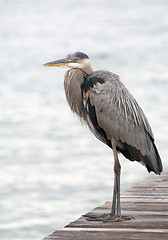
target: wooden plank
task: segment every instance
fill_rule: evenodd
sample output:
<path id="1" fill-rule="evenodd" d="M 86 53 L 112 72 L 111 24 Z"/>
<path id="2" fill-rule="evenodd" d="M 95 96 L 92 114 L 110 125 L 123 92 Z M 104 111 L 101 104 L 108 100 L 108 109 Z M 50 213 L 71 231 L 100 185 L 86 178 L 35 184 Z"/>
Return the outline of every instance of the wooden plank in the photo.
<path id="1" fill-rule="evenodd" d="M 67 240 L 76 240 L 74 239 L 81 240 L 129 240 L 134 239 L 139 240 L 137 239 L 150 240 L 167 240 L 167 232 L 143 232 L 135 229 L 135 231 L 129 230 L 131 231 L 117 231 L 113 230 L 109 231 L 99 231 L 95 230 L 89 231 L 84 231 L 78 230 L 80 231 L 68 231 L 62 230 L 54 232 L 54 233 L 46 238 L 44 239 L 47 240 L 52 240 L 56 239 Z"/>
<path id="2" fill-rule="evenodd" d="M 120 239 L 124 240 L 139 239 L 151 240 L 157 239 L 161 240 L 168 239 L 168 172 L 164 172 L 161 176 L 155 176 L 153 175 L 142 182 L 131 188 L 129 190 L 122 194 L 121 198 L 122 214 L 128 216 L 136 218 L 128 221 L 116 222 L 111 222 L 89 221 L 84 217 L 82 216 L 77 220 L 68 224 L 63 230 L 58 230 L 49 236 L 43 239 L 47 240 L 56 239 L 69 240 L 74 239 L 97 240 Z M 97 207 L 86 215 L 96 215 L 105 213 L 109 213 L 111 208 L 111 201 L 106 201 L 102 206 Z"/>

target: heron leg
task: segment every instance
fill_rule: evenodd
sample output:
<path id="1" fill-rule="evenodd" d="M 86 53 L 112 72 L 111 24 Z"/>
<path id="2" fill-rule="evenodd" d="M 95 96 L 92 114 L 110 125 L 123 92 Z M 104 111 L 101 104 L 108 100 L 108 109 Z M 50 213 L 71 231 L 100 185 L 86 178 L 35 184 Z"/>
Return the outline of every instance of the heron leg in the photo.
<path id="1" fill-rule="evenodd" d="M 115 177 L 114 178 L 114 182 L 113 191 L 113 195 L 112 206 L 110 215 L 113 216 L 115 216 L 116 210 L 116 199 L 117 195 L 116 197 L 117 193 L 116 195 L 117 191 L 117 187 L 116 189 L 117 186 L 116 181 L 116 177 Z M 114 177 L 115 175 L 115 174 L 114 172 Z"/>
<path id="2" fill-rule="evenodd" d="M 113 148 L 114 162 L 114 183 L 113 194 L 113 198 L 112 207 L 110 215 L 113 216 L 115 216 L 120 217 L 121 215 L 120 198 L 120 180 L 121 168 L 117 153 L 117 150 L 115 144 L 113 144 Z"/>
<path id="3" fill-rule="evenodd" d="M 117 151 L 115 143 L 113 143 L 113 147 L 114 163 L 114 184 L 113 195 L 113 199 L 111 211 L 110 215 L 111 217 L 106 219 L 105 221 L 119 221 L 135 219 L 133 217 L 121 216 L 121 212 L 120 197 L 120 184 L 121 166 L 118 157 Z"/>
<path id="4" fill-rule="evenodd" d="M 114 222 L 126 220 L 130 220 L 132 219 L 131 217 L 121 216 L 120 196 L 120 180 L 121 168 L 118 157 L 115 142 L 111 145 L 113 146 L 114 164 L 114 181 L 113 196 L 113 200 L 111 210 L 111 212 L 107 214 L 102 214 L 100 215 L 88 214 L 82 216 L 86 217 L 86 220 L 91 221 L 97 221 L 110 222 Z"/>

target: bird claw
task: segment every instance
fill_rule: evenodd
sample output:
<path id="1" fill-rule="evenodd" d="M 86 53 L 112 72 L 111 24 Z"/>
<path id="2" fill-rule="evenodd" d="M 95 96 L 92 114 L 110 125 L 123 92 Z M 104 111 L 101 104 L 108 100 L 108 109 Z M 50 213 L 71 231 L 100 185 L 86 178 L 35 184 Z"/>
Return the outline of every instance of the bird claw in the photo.
<path id="1" fill-rule="evenodd" d="M 119 222 L 127 220 L 135 220 L 135 218 L 133 217 L 121 216 L 117 218 L 116 221 L 117 222 Z"/>
<path id="2" fill-rule="evenodd" d="M 97 215 L 86 215 L 88 214 L 82 216 L 87 218 L 85 219 L 88 221 L 95 221 L 110 222 L 120 222 L 122 221 L 136 219 L 133 217 L 122 216 L 118 216 L 116 215 L 112 216 L 109 214 L 104 214 L 96 216 Z"/>

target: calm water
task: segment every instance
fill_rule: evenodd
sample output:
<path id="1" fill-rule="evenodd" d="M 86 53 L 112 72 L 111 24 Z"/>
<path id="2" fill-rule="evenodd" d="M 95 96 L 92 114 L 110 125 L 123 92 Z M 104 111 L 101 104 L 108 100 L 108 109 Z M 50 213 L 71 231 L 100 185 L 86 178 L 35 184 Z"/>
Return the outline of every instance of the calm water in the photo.
<path id="1" fill-rule="evenodd" d="M 115 0 L 94 1 L 86 0 L 79 1 L 75 0 L 25 1 L 18 0 L 6 1 L 0 0 L 0 132 L 0 234 L 1 240 L 21 240 L 39 239 L 60 228 L 96 206 L 111 198 L 113 175 L 112 169 L 113 161 L 111 150 L 94 138 L 86 128 L 82 128 L 79 122 L 70 111 L 65 99 L 63 87 L 63 77 L 66 69 L 43 68 L 42 64 L 49 61 L 64 57 L 69 53 L 79 50 L 88 54 L 92 60 L 95 69 L 103 69 L 110 70 L 120 75 L 124 83 L 136 98 L 148 117 L 155 135 L 157 145 L 165 167 L 167 158 L 168 134 L 168 47 L 168 0 L 133 0 L 129 1 Z M 145 168 L 137 163 L 132 163 L 120 156 L 122 167 L 122 191 L 144 179 L 148 174 Z"/>

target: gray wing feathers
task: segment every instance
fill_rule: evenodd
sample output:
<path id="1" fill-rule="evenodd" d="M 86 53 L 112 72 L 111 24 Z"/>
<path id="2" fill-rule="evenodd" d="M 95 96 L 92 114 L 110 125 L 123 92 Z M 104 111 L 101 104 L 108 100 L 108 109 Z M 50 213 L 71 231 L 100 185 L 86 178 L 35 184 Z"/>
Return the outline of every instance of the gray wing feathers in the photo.
<path id="1" fill-rule="evenodd" d="M 110 80 L 108 75 L 108 80 L 103 84 L 98 84 L 92 88 L 92 92 L 90 95 L 90 99 L 93 106 L 95 106 L 96 114 L 98 123 L 100 127 L 104 129 L 104 131 L 109 134 L 111 139 L 114 138 L 137 148 L 137 149 L 141 151 L 142 155 L 150 155 L 151 145 L 150 136 L 153 140 L 153 134 L 149 124 L 142 110 L 139 106 L 136 101 L 133 97 L 119 80 L 120 79 L 114 79 L 113 75 Z"/>

